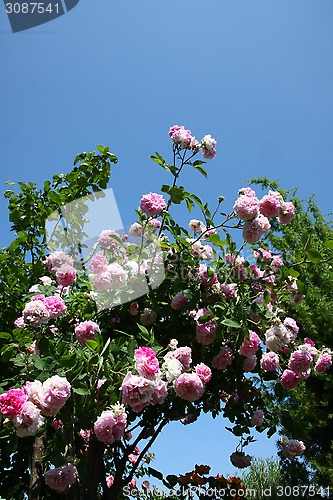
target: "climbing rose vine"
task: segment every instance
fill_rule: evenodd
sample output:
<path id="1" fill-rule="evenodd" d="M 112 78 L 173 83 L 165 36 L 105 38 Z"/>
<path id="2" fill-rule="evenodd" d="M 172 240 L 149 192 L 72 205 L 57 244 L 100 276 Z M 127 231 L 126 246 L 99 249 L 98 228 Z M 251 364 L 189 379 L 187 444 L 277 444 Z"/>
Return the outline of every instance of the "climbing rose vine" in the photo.
<path id="1" fill-rule="evenodd" d="M 29 479 L 17 484 L 21 491 L 38 492 L 34 498 L 51 498 L 52 492 L 80 494 L 80 498 L 120 498 L 135 487 L 136 478 L 154 471 L 149 465 L 149 449 L 166 424 L 177 419 L 180 425 L 191 425 L 203 412 L 227 417 L 231 423 L 230 430 L 240 442 L 229 459 L 234 466 L 242 468 L 251 465 L 251 455 L 243 450 L 252 442 L 251 429 L 267 430 L 273 436 L 278 422 L 267 401 L 273 393 L 280 395 L 296 387 L 311 375 L 326 372 L 332 364 L 331 352 L 323 346 L 315 346 L 311 339 L 300 339 L 297 320 L 287 316 L 283 308 L 288 302 L 299 303 L 304 297 L 299 276 L 282 256 L 271 254 L 264 241 L 273 223 L 292 224 L 295 207 L 277 191 L 270 190 L 261 199 L 250 186 L 241 187 L 232 200 L 229 213 L 220 210 L 225 198 L 220 197 L 214 210 L 178 183 L 182 170 L 191 168 L 206 177 L 205 160 L 215 159 L 218 143 L 209 133 L 198 142 L 184 126 L 173 125 L 169 131 L 174 161 L 170 164 L 157 152 L 151 159 L 171 176 L 172 183 L 162 186 L 161 191 L 144 194 L 132 207 L 137 210 L 127 235 L 106 226 L 84 257 L 81 245 L 66 245 L 60 233 L 65 224 L 81 238 L 85 217 L 89 218 L 88 208 L 66 220 L 59 207 L 89 193 L 88 176 L 94 176 L 94 193 L 106 188 L 109 165 L 117 160 L 110 150 L 99 145 L 99 153 L 78 155 L 73 173 L 54 177 L 53 184 L 46 183 L 44 192 L 23 186 L 24 195 L 44 202 L 39 205 L 43 217 L 26 240 L 17 217 L 11 216 L 17 236 L 16 244 L 3 251 L 1 260 L 31 251 L 30 260 L 25 260 L 27 280 L 11 305 L 15 316 L 1 336 L 4 379 L 1 385 L 0 406 L 2 417 L 1 439 L 8 458 L 9 470 L 20 466 L 13 459 L 22 446 L 32 465 L 27 466 Z M 302 454 L 306 445 L 294 437 L 281 439 L 281 453 L 290 460 Z M 187 215 L 187 225 L 183 226 L 172 217 L 173 206 L 182 204 L 198 218 Z M 57 220 L 52 241 L 47 241 L 42 224 L 53 212 Z M 13 215 L 23 199 L 10 190 L 7 195 Z M 177 482 L 176 476 L 163 477 L 164 485 L 173 488 Z M 162 267 L 162 280 L 156 281 Z"/>

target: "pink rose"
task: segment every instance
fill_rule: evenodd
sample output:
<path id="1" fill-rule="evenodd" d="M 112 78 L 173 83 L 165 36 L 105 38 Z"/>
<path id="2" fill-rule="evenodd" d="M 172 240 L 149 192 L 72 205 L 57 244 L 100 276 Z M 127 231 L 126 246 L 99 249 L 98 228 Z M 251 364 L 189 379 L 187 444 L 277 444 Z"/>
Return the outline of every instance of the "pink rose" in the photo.
<path id="1" fill-rule="evenodd" d="M 143 196 L 140 201 L 140 209 L 149 217 L 156 217 L 166 208 L 166 204 L 164 200 L 163 196 L 156 193 L 150 193 Z"/>
<path id="2" fill-rule="evenodd" d="M 144 408 L 151 403 L 151 402 L 155 387 L 155 385 L 153 381 L 141 376 L 134 375 L 130 372 L 128 372 L 123 381 L 120 389 L 122 392 L 122 403 L 130 406 L 134 412 L 140 412 Z"/>
<path id="3" fill-rule="evenodd" d="M 110 475 L 111 476 L 106 477 L 106 483 L 108 488 L 110 488 L 112 485 L 114 481 L 114 476 Z"/>
<path id="4" fill-rule="evenodd" d="M 45 483 L 52 489 L 58 492 L 62 493 L 66 491 L 68 487 L 75 483 L 78 476 L 77 470 L 74 465 L 69 464 L 64 466 L 49 470 L 45 474 Z"/>
<path id="5" fill-rule="evenodd" d="M 103 249 L 111 250 L 115 250 L 118 249 L 120 236 L 119 235 L 116 231 L 108 229 L 104 230 L 103 229 L 100 235 L 99 234 L 98 240 L 99 246 Z"/>
<path id="6" fill-rule="evenodd" d="M 95 337 L 95 333 L 100 333 L 100 329 L 98 325 L 94 322 L 90 320 L 79 323 L 80 324 L 76 326 L 75 330 L 75 334 L 78 341 L 81 346 L 86 346 L 85 341 L 88 340 L 93 340 Z"/>
<path id="7" fill-rule="evenodd" d="M 201 142 L 202 148 L 202 152 L 203 156 L 207 159 L 212 159 L 215 157 L 216 153 L 216 146 L 217 142 L 209 133 L 202 138 Z"/>
<path id="8" fill-rule="evenodd" d="M 270 228 L 270 224 L 267 218 L 260 214 L 258 217 L 250 221 L 245 222 L 242 233 L 244 239 L 247 243 L 252 244 L 258 241 L 262 236 L 268 232 Z"/>
<path id="9" fill-rule="evenodd" d="M 282 445 L 282 452 L 285 456 L 291 460 L 293 460 L 296 456 L 300 456 L 305 450 L 306 448 L 303 442 L 295 439 L 289 439 L 285 437 L 283 437 L 280 441 Z"/>
<path id="10" fill-rule="evenodd" d="M 271 258 L 272 258 L 272 253 L 267 250 L 263 248 L 258 248 L 260 249 L 256 250 L 253 252 L 256 259 L 262 258 L 263 260 L 267 260 Z"/>
<path id="11" fill-rule="evenodd" d="M 107 266 L 107 271 L 109 274 L 111 279 L 110 283 L 110 287 L 113 289 L 118 289 L 123 287 L 126 286 L 127 282 L 127 273 L 119 264 L 115 263 L 112 263 Z"/>
<path id="12" fill-rule="evenodd" d="M 274 272 L 278 272 L 279 268 L 285 265 L 284 264 L 284 263 L 281 257 L 282 256 L 276 255 L 275 254 L 272 258 L 271 267 Z"/>
<path id="13" fill-rule="evenodd" d="M 255 219 L 259 214 L 259 200 L 254 196 L 240 195 L 236 201 L 233 208 L 236 214 L 240 219 L 245 221 Z"/>
<path id="14" fill-rule="evenodd" d="M 279 192 L 269 191 L 269 194 L 264 196 L 260 201 L 260 211 L 265 217 L 270 218 L 278 216 L 280 212 L 280 209 L 283 203 L 283 199 Z"/>
<path id="15" fill-rule="evenodd" d="M 157 313 L 151 309 L 149 308 L 145 308 L 140 316 L 140 322 L 145 326 L 149 326 L 153 324 L 157 319 Z"/>
<path id="16" fill-rule="evenodd" d="M 139 374 L 144 377 L 150 378 L 154 378 L 157 373 L 158 373 L 159 369 L 159 363 L 155 351 L 149 347 L 143 347 L 136 349 L 134 355 L 135 367 Z"/>
<path id="17" fill-rule="evenodd" d="M 275 371 L 279 365 L 279 358 L 278 354 L 272 351 L 264 354 L 262 356 L 260 363 L 261 368 L 265 371 Z"/>
<path id="18" fill-rule="evenodd" d="M 278 219 L 281 225 L 282 224 L 289 224 L 294 216 L 295 210 L 295 208 L 292 202 L 287 202 L 282 206 Z"/>
<path id="19" fill-rule="evenodd" d="M 254 355 L 257 351 L 260 345 L 261 341 L 259 336 L 254 332 L 250 330 L 249 333 L 250 339 L 244 337 L 244 339 L 243 343 L 238 352 L 242 355 L 245 356 L 250 356 Z"/>
<path id="20" fill-rule="evenodd" d="M 129 312 L 132 316 L 136 316 L 138 314 L 139 310 L 139 306 L 138 302 L 132 302 L 129 307 Z"/>
<path id="21" fill-rule="evenodd" d="M 295 336 L 298 334 L 299 330 L 299 328 L 296 322 L 293 318 L 287 317 L 286 317 L 283 323 L 286 327 L 291 329 Z"/>
<path id="22" fill-rule="evenodd" d="M 27 393 L 28 399 L 36 404 L 41 411 L 43 415 L 50 416 L 55 415 L 67 401 L 71 393 L 71 387 L 66 378 L 56 375 L 46 380 L 42 385 L 39 381 L 32 382 L 27 382 L 25 388 Z"/>
<path id="23" fill-rule="evenodd" d="M 173 298 L 171 302 L 171 308 L 174 310 L 178 310 L 183 308 L 186 307 L 189 301 L 190 300 L 186 297 L 180 292 L 178 292 Z"/>
<path id="24" fill-rule="evenodd" d="M 76 269 L 68 264 L 65 264 L 61 266 L 61 267 L 57 269 L 55 274 L 56 278 L 58 284 L 65 287 L 73 285 L 75 283 L 77 274 L 76 273 Z"/>
<path id="25" fill-rule="evenodd" d="M 169 358 L 174 358 L 178 360 L 182 365 L 184 370 L 188 370 L 190 368 L 192 361 L 192 351 L 190 347 L 184 346 L 186 347 L 180 347 L 171 352 L 168 352 L 164 357 L 165 361 Z"/>
<path id="26" fill-rule="evenodd" d="M 221 292 L 224 297 L 227 301 L 229 301 L 233 300 L 236 296 L 235 288 L 237 285 L 236 283 L 226 284 L 228 283 L 223 283 L 221 286 Z"/>
<path id="27" fill-rule="evenodd" d="M 8 392 L 0 395 L 0 410 L 4 417 L 13 419 L 15 417 L 20 413 L 27 399 L 27 395 L 23 389 L 9 389 Z"/>
<path id="28" fill-rule="evenodd" d="M 238 190 L 238 194 L 240 195 L 251 196 L 255 197 L 256 195 L 256 193 L 252 188 L 248 187 L 243 187 Z"/>
<path id="29" fill-rule="evenodd" d="M 160 378 L 155 379 L 155 384 L 154 391 L 152 397 L 151 404 L 155 405 L 158 404 L 162 404 L 164 401 L 168 394 L 168 388 L 167 383 Z"/>
<path id="30" fill-rule="evenodd" d="M 212 374 L 211 370 L 208 366 L 203 363 L 201 363 L 197 365 L 196 364 L 195 369 L 196 373 L 200 379 L 204 384 L 210 381 Z"/>
<path id="31" fill-rule="evenodd" d="M 129 461 L 133 464 L 135 464 L 137 461 L 137 456 L 133 454 L 129 454 L 128 457 L 128 461 Z"/>
<path id="32" fill-rule="evenodd" d="M 36 326 L 40 324 L 46 324 L 50 318 L 50 315 L 43 301 L 41 300 L 33 300 L 27 303 L 22 313 L 24 324 L 29 325 Z"/>
<path id="33" fill-rule="evenodd" d="M 136 222 L 132 224 L 129 229 L 129 234 L 133 237 L 141 237 L 143 232 L 143 230 L 142 225 L 137 222 Z"/>
<path id="34" fill-rule="evenodd" d="M 127 423 L 127 416 L 125 410 L 122 406 L 118 405 L 116 409 L 115 408 L 110 410 L 103 411 L 94 424 L 94 431 L 98 440 L 106 444 L 111 444 L 120 439 L 124 434 Z"/>
<path id="35" fill-rule="evenodd" d="M 291 389 L 297 386 L 299 382 L 299 379 L 298 374 L 291 370 L 284 370 L 284 371 L 281 378 L 281 383 L 284 388 Z"/>
<path id="36" fill-rule="evenodd" d="M 257 362 L 257 358 L 256 355 L 252 355 L 247 357 L 246 357 L 243 364 L 243 369 L 246 373 L 247 372 L 253 371 L 256 366 Z"/>
<path id="37" fill-rule="evenodd" d="M 153 227 L 155 229 L 159 229 L 161 227 L 162 223 L 157 219 L 152 219 L 149 221 L 149 225 Z"/>
<path id="38" fill-rule="evenodd" d="M 18 317 L 14 322 L 15 329 L 16 328 L 24 328 L 25 324 L 24 322 L 24 318 L 21 316 L 22 317 Z"/>
<path id="39" fill-rule="evenodd" d="M 190 149 L 194 138 L 191 136 L 191 132 L 190 130 L 186 130 L 184 126 L 175 125 L 169 128 L 169 136 L 175 144 L 179 144 L 181 148 L 186 149 Z"/>
<path id="40" fill-rule="evenodd" d="M 173 382 L 173 386 L 175 391 L 178 396 L 187 401 L 195 401 L 201 398 L 205 391 L 204 384 L 196 373 L 183 373 Z"/>
<path id="41" fill-rule="evenodd" d="M 194 219 L 192 219 L 191 221 L 190 219 L 189 226 L 190 230 L 197 234 L 201 235 L 202 233 L 206 231 L 206 227 L 202 221 Z"/>
<path id="42" fill-rule="evenodd" d="M 296 350 L 291 354 L 290 359 L 288 365 L 289 369 L 297 373 L 299 373 L 306 372 L 310 367 L 312 363 L 312 357 L 310 353 L 308 351 L 304 350 Z"/>
<path id="43" fill-rule="evenodd" d="M 263 423 L 265 419 L 263 411 L 264 410 L 258 409 L 256 410 L 255 410 L 251 418 L 251 424 L 257 426 L 261 426 Z"/>
<path id="44" fill-rule="evenodd" d="M 62 314 L 66 312 L 67 308 L 67 307 L 63 299 L 58 295 L 53 295 L 55 296 L 46 297 L 44 300 L 44 304 L 48 312 L 51 319 L 58 317 Z"/>
<path id="45" fill-rule="evenodd" d="M 66 254 L 65 252 L 61 251 L 56 251 L 47 256 L 45 262 L 48 269 L 52 274 L 56 274 L 57 268 L 58 270 L 61 266 L 66 265 L 73 266 L 74 263 L 73 258 Z"/>
<path id="46" fill-rule="evenodd" d="M 211 319 L 207 319 L 204 323 L 200 322 L 200 318 L 207 315 L 210 317 L 210 314 L 207 308 L 199 309 L 195 317 L 196 325 L 196 338 L 198 342 L 204 345 L 209 345 L 214 341 L 216 334 L 217 327 L 215 323 Z"/>
<path id="47" fill-rule="evenodd" d="M 213 357 L 212 364 L 213 367 L 220 370 L 223 370 L 232 363 L 233 357 L 233 351 L 228 347 L 222 347 L 220 351 L 217 355 Z"/>
<path id="48" fill-rule="evenodd" d="M 332 364 L 332 358 L 331 354 L 327 353 L 325 353 L 321 355 L 316 363 L 315 368 L 316 371 L 320 373 L 323 372 L 327 371 L 331 366 Z"/>
<path id="49" fill-rule="evenodd" d="M 90 270 L 95 274 L 97 274 L 103 272 L 107 270 L 108 262 L 105 256 L 102 252 L 98 252 L 95 256 L 93 256 L 89 265 Z"/>
<path id="50" fill-rule="evenodd" d="M 16 432 L 19 437 L 28 436 L 34 436 L 40 428 L 44 425 L 45 419 L 41 415 L 41 411 L 35 404 L 30 401 L 26 401 L 22 408 L 20 413 L 13 418 L 13 423 L 16 428 Z"/>

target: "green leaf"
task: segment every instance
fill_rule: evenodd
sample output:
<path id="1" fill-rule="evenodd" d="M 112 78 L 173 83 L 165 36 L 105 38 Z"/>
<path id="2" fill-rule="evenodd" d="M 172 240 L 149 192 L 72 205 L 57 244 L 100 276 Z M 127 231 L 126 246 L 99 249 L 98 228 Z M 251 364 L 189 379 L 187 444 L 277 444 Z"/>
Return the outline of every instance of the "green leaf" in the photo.
<path id="1" fill-rule="evenodd" d="M 47 362 L 45 359 L 41 358 L 37 355 L 32 355 L 31 358 L 32 362 L 33 360 L 34 365 L 38 370 L 43 371 L 47 368 Z"/>
<path id="2" fill-rule="evenodd" d="M 314 249 L 308 249 L 306 253 L 307 259 L 311 262 L 315 263 L 319 263 L 322 259 L 322 254 L 318 251 Z"/>
<path id="3" fill-rule="evenodd" d="M 95 340 L 87 340 L 85 341 L 88 348 L 92 351 L 96 351 L 99 345 Z"/>
<path id="4" fill-rule="evenodd" d="M 206 170 L 201 166 L 194 166 L 194 169 L 199 172 L 206 178 L 208 177 Z"/>
<path id="5" fill-rule="evenodd" d="M 176 186 L 172 188 L 169 193 L 171 197 L 171 201 L 176 204 L 180 204 L 184 199 L 185 198 L 184 189 L 183 187 L 178 187 Z"/>
<path id="6" fill-rule="evenodd" d="M 284 273 L 286 276 L 290 276 L 294 278 L 298 278 L 300 274 L 300 273 L 293 268 L 287 269 L 289 268 L 285 268 L 284 270 L 283 268 Z"/>
<path id="7" fill-rule="evenodd" d="M 329 249 L 333 249 L 333 240 L 329 240 L 324 243 L 324 248 Z"/>
<path id="8" fill-rule="evenodd" d="M 162 185 L 161 190 L 162 192 L 169 193 L 171 191 L 172 187 L 168 185 Z"/>
<path id="9" fill-rule="evenodd" d="M 109 152 L 109 148 L 101 145 L 97 145 L 97 147 L 100 153 L 103 154 L 107 154 L 105 153 Z"/>
<path id="10" fill-rule="evenodd" d="M 224 247 L 226 242 L 225 240 L 222 240 L 218 234 L 213 234 L 209 237 L 208 241 L 213 243 L 215 245 L 219 247 Z"/>
<path id="11" fill-rule="evenodd" d="M 138 334 L 147 342 L 151 341 L 150 340 L 150 334 L 148 330 L 143 326 L 138 324 L 139 330 L 140 328 L 141 333 Z"/>
<path id="12" fill-rule="evenodd" d="M 73 392 L 79 395 L 80 395 L 84 396 L 90 394 L 90 389 L 86 387 L 87 388 L 82 387 L 76 388 L 72 387 Z"/>
<path id="13" fill-rule="evenodd" d="M 202 165 L 206 163 L 204 160 L 197 160 L 193 162 L 193 166 L 196 167 Z"/>
<path id="14" fill-rule="evenodd" d="M 60 365 L 68 368 L 72 368 L 75 364 L 76 360 L 76 356 L 75 353 L 71 353 L 73 354 L 69 354 L 62 356 L 60 359 Z"/>
<path id="15" fill-rule="evenodd" d="M 1 351 L 1 359 L 3 362 L 7 362 L 12 358 L 15 353 L 15 350 L 13 345 L 11 344 L 3 347 L 3 348 Z"/>
<path id="16" fill-rule="evenodd" d="M 8 333 L 4 332 L 0 332 L 0 339 L 5 339 L 9 340 L 11 339 L 11 335 Z"/>
<path id="17" fill-rule="evenodd" d="M 310 237 L 308 233 L 306 232 L 301 234 L 301 241 L 303 245 L 306 251 L 310 243 Z"/>
<path id="18" fill-rule="evenodd" d="M 102 353 L 101 351 L 101 355 L 102 357 L 109 346 L 110 342 L 111 342 L 111 338 L 109 337 L 103 348 Z"/>
<path id="19" fill-rule="evenodd" d="M 304 294 L 306 294 L 306 290 L 307 290 L 306 286 L 302 281 L 298 279 L 297 282 L 297 286 L 299 293 L 306 295 Z"/>
<path id="20" fill-rule="evenodd" d="M 187 207 L 188 211 L 191 212 L 194 206 L 194 204 L 192 200 L 188 197 L 186 197 L 185 200 Z"/>
<path id="21" fill-rule="evenodd" d="M 197 204 L 201 210 L 204 210 L 204 206 L 202 201 L 197 195 L 188 193 L 187 194 L 193 201 L 197 203 Z"/>
<path id="22" fill-rule="evenodd" d="M 228 327 L 233 328 L 241 328 L 241 324 L 236 321 L 231 319 L 226 319 L 222 321 L 222 324 Z"/>
<path id="23" fill-rule="evenodd" d="M 204 324 L 208 322 L 210 320 L 211 316 L 210 314 L 205 314 L 201 316 L 196 320 L 201 324 Z"/>
<path id="24" fill-rule="evenodd" d="M 158 164 L 163 166 L 165 163 L 166 165 L 166 163 L 163 157 L 157 152 L 155 152 L 155 154 L 156 156 L 153 155 L 149 157 Z"/>
<path id="25" fill-rule="evenodd" d="M 270 296 L 267 290 L 265 290 L 264 295 L 264 305 L 267 306 L 270 302 L 271 298 L 270 300 Z"/>

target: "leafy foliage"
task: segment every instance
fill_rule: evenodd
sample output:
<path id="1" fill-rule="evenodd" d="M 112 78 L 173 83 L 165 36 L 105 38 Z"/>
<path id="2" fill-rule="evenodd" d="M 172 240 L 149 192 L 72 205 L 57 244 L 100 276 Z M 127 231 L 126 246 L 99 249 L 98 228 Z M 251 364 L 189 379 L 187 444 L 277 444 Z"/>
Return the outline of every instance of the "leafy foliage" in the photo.
<path id="1" fill-rule="evenodd" d="M 274 227 L 267 237 L 267 245 L 271 250 L 280 253 L 289 267 L 302 283 L 306 295 L 301 304 L 284 303 L 283 306 L 290 316 L 296 317 L 300 328 L 299 336 L 309 336 L 318 346 L 323 344 L 333 349 L 332 310 L 333 305 L 332 296 L 333 277 L 332 258 L 333 236 L 332 221 L 322 213 L 314 197 L 307 201 L 301 201 L 295 189 L 291 194 L 291 198 L 297 210 L 292 225 Z M 307 441 L 307 448 L 304 454 L 305 460 L 303 467 L 299 464 L 285 464 L 284 469 L 287 478 L 291 484 L 303 484 L 313 478 L 317 485 L 333 486 L 333 445 L 332 422 L 333 410 L 331 393 L 333 389 L 331 371 L 329 377 L 319 373 L 308 379 L 297 391 L 292 389 L 279 411 L 282 424 L 287 433 Z M 268 185 L 261 179 L 251 181 L 261 184 L 264 188 Z M 274 187 L 279 187 L 277 181 Z"/>
<path id="2" fill-rule="evenodd" d="M 245 243 L 238 250 L 228 231 L 229 227 L 242 230 L 245 223 L 234 214 L 218 213 L 221 201 L 214 212 L 197 196 L 178 184 L 180 174 L 185 165 L 206 176 L 203 160 L 192 160 L 201 149 L 207 159 L 215 155 L 215 140 L 205 135 L 206 140 L 195 144 L 195 151 L 173 142 L 173 164 L 168 164 L 157 152 L 151 159 L 171 175 L 172 183 L 162 186 L 167 202 L 158 195 L 150 193 L 153 214 L 161 218 L 159 225 L 142 207 L 137 212 L 136 230 L 139 234 L 139 243 L 127 241 L 126 237 L 109 232 L 93 246 L 90 256 L 83 258 L 80 244 L 74 248 L 74 242 L 84 237 L 84 223 L 89 215 L 83 197 L 97 197 L 107 188 L 111 163 L 118 161 L 108 147 L 98 146 L 98 153 L 83 153 L 75 159 L 73 171 L 65 175 L 56 175 L 39 190 L 34 183 L 20 183 L 20 193 L 9 189 L 5 194 L 9 201 L 9 215 L 15 237 L 12 244 L 0 252 L 0 337 L 2 425 L 0 431 L 0 494 L 6 498 L 54 498 L 54 489 L 46 480 L 52 470 L 69 466 L 78 473 L 62 492 L 70 498 L 90 499 L 107 498 L 128 498 L 125 487 L 132 485 L 135 478 L 148 474 L 163 480 L 172 486 L 198 480 L 208 485 L 214 481 L 225 485 L 231 484 L 223 477 L 207 477 L 206 470 L 195 470 L 184 478 L 166 477 L 150 466 L 149 449 L 169 421 L 180 420 L 185 426 L 196 420 L 202 412 L 226 416 L 230 422 L 228 429 L 240 440 L 232 459 L 240 467 L 248 466 L 250 458 L 243 450 L 253 441 L 251 433 L 253 427 L 273 435 L 279 422 L 270 403 L 273 394 L 283 401 L 287 394 L 281 384 L 281 371 L 288 363 L 287 345 L 295 347 L 290 334 L 280 351 L 280 368 L 270 371 L 264 370 L 259 362 L 266 349 L 263 340 L 267 331 L 282 322 L 296 283 L 299 294 L 305 290 L 309 279 L 308 262 L 326 265 L 318 261 L 320 249 L 301 237 L 302 246 L 291 260 L 288 254 L 290 240 L 284 248 L 285 266 L 277 273 L 270 261 L 251 253 L 248 259 L 240 257 Z M 20 437 L 20 409 L 13 418 L 3 403 L 11 388 L 23 392 L 43 416 L 33 434 L 26 422 Z M 68 229 L 64 215 L 67 205 L 74 202 L 79 209 L 75 214 L 69 213 L 71 227 L 76 236 L 68 244 L 74 261 L 53 267 L 52 259 L 58 260 L 60 254 L 48 253 L 45 220 L 54 216 L 53 242 L 63 251 L 67 242 L 60 235 Z M 192 233 L 174 220 L 170 207 L 183 204 L 189 212 L 197 205 L 204 221 L 191 221 L 190 226 L 201 226 Z M 51 394 L 45 389 L 55 376 L 70 385 L 70 394 Z M 161 249 L 163 280 L 155 287 L 157 246 Z M 110 420 L 107 437 L 95 427 L 102 415 Z M 102 272 L 93 270 L 93 258 L 107 261 Z M 132 300 L 136 285 L 146 283 L 147 290 Z M 51 399 L 65 399 L 55 410 L 49 406 Z M 87 328 L 85 339 L 78 335 L 77 327 L 83 324 Z M 75 275 L 66 285 L 61 283 L 59 269 L 68 278 Z M 262 421 L 252 420 L 259 412 L 266 415 Z M 100 308 L 97 299 L 98 286 L 102 299 Z M 330 242 L 324 249 L 330 259 Z M 45 390 L 48 398 L 43 400 L 39 392 Z M 128 390 L 128 378 L 135 387 Z M 117 426 L 118 436 L 110 433 Z M 55 302 L 64 309 L 56 311 Z M 45 309 L 51 300 L 53 309 Z"/>

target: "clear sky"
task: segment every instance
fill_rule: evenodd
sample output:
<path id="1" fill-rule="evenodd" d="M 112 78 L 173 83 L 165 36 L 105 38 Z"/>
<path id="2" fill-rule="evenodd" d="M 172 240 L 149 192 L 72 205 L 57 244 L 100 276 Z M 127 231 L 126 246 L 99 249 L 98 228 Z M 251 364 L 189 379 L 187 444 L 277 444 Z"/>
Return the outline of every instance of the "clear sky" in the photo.
<path id="1" fill-rule="evenodd" d="M 0 90 L 0 187 L 5 190 L 4 181 L 41 181 L 57 173 L 70 171 L 74 156 L 82 151 L 93 151 L 97 144 L 109 145 L 120 160 L 112 172 L 111 183 L 124 225 L 130 225 L 142 194 L 157 190 L 169 179 L 148 157 L 156 150 L 167 156 L 171 150 L 167 133 L 172 124 L 183 124 L 199 139 L 208 132 L 218 141 L 216 158 L 208 163 L 209 180 L 204 182 L 198 173 L 187 173 L 182 184 L 213 205 L 219 195 L 225 195 L 227 208 L 231 208 L 239 189 L 249 177 L 264 176 L 280 180 L 283 188 L 301 187 L 299 193 L 304 199 L 315 193 L 320 206 L 325 213 L 332 211 L 333 39 L 333 0 L 159 0 L 80 0 L 79 4 L 65 15 L 39 27 L 13 34 L 2 1 L 0 5 L 0 47 L 1 67 Z M 223 429 L 222 422 L 205 420 L 186 428 L 173 423 L 154 449 L 160 456 L 154 464 L 165 472 L 187 472 L 198 462 L 210 463 L 216 473 L 233 472 L 228 457 L 238 442 Z M 6 201 L 0 199 L 1 221 L 0 246 L 9 242 Z M 272 456 L 274 444 L 260 437 L 259 443 L 248 448 L 257 456 Z"/>

